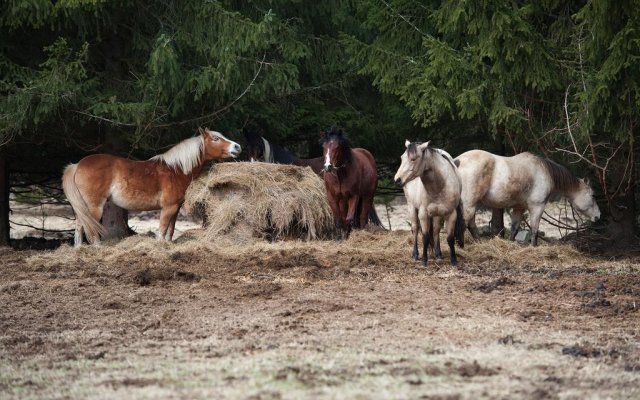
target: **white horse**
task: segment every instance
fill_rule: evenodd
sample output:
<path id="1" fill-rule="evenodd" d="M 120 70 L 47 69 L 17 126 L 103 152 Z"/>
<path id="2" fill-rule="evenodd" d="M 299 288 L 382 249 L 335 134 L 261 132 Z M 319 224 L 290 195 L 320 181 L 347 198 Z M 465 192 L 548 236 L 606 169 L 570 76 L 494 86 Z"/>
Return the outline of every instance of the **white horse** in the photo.
<path id="1" fill-rule="evenodd" d="M 433 225 L 435 242 L 434 247 L 437 257 L 439 252 L 439 232 L 442 220 L 446 220 L 447 237 L 452 265 L 458 265 L 454 245 L 455 238 L 458 238 L 459 243 L 463 244 L 461 237 L 464 232 L 461 215 L 460 204 L 461 185 L 452 159 L 446 152 L 429 147 L 429 142 L 420 144 L 406 141 L 405 145 L 407 149 L 401 158 L 402 162 L 394 178 L 396 184 L 403 186 L 409 205 L 409 210 L 412 221 L 412 230 L 414 234 L 414 258 L 418 257 L 417 244 L 417 230 L 419 225 L 423 235 L 423 248 L 422 263 L 426 266 L 428 261 L 427 248 L 431 235 L 429 224 L 430 218 Z"/>
<path id="2" fill-rule="evenodd" d="M 513 208 L 510 240 L 515 238 L 525 210 L 529 210 L 531 230 L 531 245 L 537 245 L 537 236 L 540 220 L 547 202 L 566 197 L 573 207 L 593 221 L 599 220 L 600 211 L 593 195 L 593 191 L 588 181 L 577 177 L 564 167 L 548 159 L 541 158 L 530 153 L 523 153 L 510 157 L 498 156 L 482 150 L 471 150 L 460 155 L 455 160 L 462 185 L 461 201 L 463 205 L 464 220 L 475 239 L 479 237 L 474 218 L 478 205 L 495 208 Z"/>

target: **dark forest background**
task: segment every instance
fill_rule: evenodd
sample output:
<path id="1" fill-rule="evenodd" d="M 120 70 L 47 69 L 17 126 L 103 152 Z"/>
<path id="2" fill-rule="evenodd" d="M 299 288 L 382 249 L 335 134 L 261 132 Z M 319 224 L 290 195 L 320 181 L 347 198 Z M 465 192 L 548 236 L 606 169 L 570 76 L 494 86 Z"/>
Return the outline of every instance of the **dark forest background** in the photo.
<path id="1" fill-rule="evenodd" d="M 592 181 L 605 219 L 601 227 L 614 240 L 633 240 L 638 225 L 638 130 L 640 98 L 640 1 L 601 0 L 579 1 L 551 0 L 433 0 L 307 1 L 285 0 L 232 1 L 4 0 L 0 7 L 0 245 L 9 241 L 9 192 L 19 195 L 39 184 L 42 191 L 57 191 L 63 166 L 91 153 L 106 152 L 144 160 L 191 135 L 202 125 L 218 130 L 243 144 L 241 133 L 244 126 L 260 129 L 265 137 L 306 157 L 319 155 L 318 132 L 334 125 L 344 127 L 354 145 L 370 149 L 383 169 L 393 169 L 402 152 L 404 139 L 428 140 L 455 155 L 475 147 L 506 155 L 527 151 L 552 158 Z"/>

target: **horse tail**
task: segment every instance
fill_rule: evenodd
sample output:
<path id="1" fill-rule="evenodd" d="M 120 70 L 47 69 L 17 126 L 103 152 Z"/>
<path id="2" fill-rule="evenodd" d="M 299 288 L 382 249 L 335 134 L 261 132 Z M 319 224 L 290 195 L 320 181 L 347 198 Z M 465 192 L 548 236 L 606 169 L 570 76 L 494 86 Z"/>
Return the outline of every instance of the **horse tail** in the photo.
<path id="1" fill-rule="evenodd" d="M 454 236 L 460 248 L 464 248 L 464 235 L 465 227 L 463 215 L 462 205 L 463 204 L 459 203 L 456 209 L 457 215 L 454 231 Z"/>
<path id="2" fill-rule="evenodd" d="M 106 235 L 107 232 L 103 225 L 91 215 L 90 211 L 75 182 L 75 177 L 77 168 L 77 164 L 70 164 L 64 170 L 62 182 L 63 190 L 75 214 L 78 223 L 82 226 L 85 231 L 85 234 L 88 240 L 92 240 L 89 238 L 99 238 Z"/>

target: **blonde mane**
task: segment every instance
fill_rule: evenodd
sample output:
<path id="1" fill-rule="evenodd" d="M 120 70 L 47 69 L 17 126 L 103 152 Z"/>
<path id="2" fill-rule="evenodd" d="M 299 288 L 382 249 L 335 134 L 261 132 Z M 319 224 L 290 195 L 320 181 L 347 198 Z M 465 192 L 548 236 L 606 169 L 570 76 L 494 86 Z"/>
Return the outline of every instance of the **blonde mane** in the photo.
<path id="1" fill-rule="evenodd" d="M 199 134 L 198 136 L 187 139 L 180 142 L 165 152 L 155 156 L 149 160 L 157 160 L 166 164 L 167 166 L 175 169 L 180 168 L 184 174 L 188 174 L 197 166 L 201 163 L 204 146 L 204 140 Z"/>

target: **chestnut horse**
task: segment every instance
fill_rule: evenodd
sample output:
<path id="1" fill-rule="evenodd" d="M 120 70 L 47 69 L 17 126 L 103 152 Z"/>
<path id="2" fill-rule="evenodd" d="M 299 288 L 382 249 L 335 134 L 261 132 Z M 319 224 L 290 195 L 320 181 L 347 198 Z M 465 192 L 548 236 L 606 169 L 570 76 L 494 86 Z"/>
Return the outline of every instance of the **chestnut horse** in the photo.
<path id="1" fill-rule="evenodd" d="M 324 169 L 323 177 L 328 197 L 328 201 L 333 214 L 338 239 L 342 239 L 342 230 L 345 234 L 344 238 L 348 238 L 352 227 L 357 224 L 360 228 L 366 225 L 369 213 L 373 206 L 373 201 L 377 183 L 376 163 L 370 152 L 362 148 L 352 148 L 342 129 L 333 128 L 323 135 L 321 141 L 323 147 Z M 360 201 L 362 205 L 359 215 L 355 215 Z"/>
<path id="2" fill-rule="evenodd" d="M 81 246 L 84 233 L 90 243 L 97 244 L 107 231 L 100 223 L 105 202 L 110 199 L 118 206 L 125 209 L 139 211 L 161 209 L 158 239 L 171 240 L 178 212 L 184 200 L 185 191 L 192 180 L 198 177 L 206 161 L 237 157 L 241 150 L 240 145 L 228 139 L 219 132 L 211 131 L 207 128 L 198 128 L 199 135 L 185 140 L 177 144 L 164 153 L 157 155 L 146 161 L 134 161 L 107 154 L 96 154 L 85 157 L 76 164 L 71 164 L 65 168 L 62 181 L 64 192 L 70 203 L 76 216 L 74 243 L 76 247 Z"/>
<path id="3" fill-rule="evenodd" d="M 455 238 L 462 244 L 464 229 L 460 204 L 461 186 L 453 160 L 447 153 L 429 146 L 429 142 L 423 143 L 412 143 L 406 140 L 405 144 L 406 150 L 401 157 L 401 164 L 394 178 L 395 183 L 403 187 L 408 184 L 415 185 L 411 183 L 414 179 L 419 178 L 424 189 L 424 204 L 420 204 L 419 213 L 420 224 L 423 236 L 423 250 L 422 263 L 425 267 L 428 263 L 427 248 L 431 238 L 428 220 L 432 220 L 433 226 L 439 228 L 441 219 L 446 220 L 447 237 L 450 253 L 451 265 L 457 265 L 457 259 L 455 251 Z"/>
<path id="4" fill-rule="evenodd" d="M 462 199 L 465 221 L 475 239 L 479 237 L 474 219 L 476 208 L 480 205 L 496 208 L 513 208 L 510 240 L 514 239 L 520 225 L 524 211 L 529 210 L 531 230 L 531 245 L 537 245 L 537 236 L 540 220 L 547 202 L 565 196 L 574 208 L 594 222 L 600 218 L 600 211 L 588 181 L 578 178 L 566 168 L 548 159 L 542 158 L 526 152 L 510 157 L 499 156 L 482 150 L 472 150 L 459 155 L 455 160 L 462 185 Z"/>

